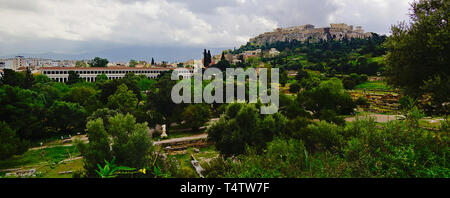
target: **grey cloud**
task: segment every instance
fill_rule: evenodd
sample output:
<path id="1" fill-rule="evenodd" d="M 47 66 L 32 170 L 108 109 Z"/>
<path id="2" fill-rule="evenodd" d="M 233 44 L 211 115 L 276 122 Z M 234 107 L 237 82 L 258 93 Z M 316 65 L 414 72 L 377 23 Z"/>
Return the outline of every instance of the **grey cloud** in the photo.
<path id="1" fill-rule="evenodd" d="M 176 48 L 230 48 L 244 44 L 249 38 L 278 27 L 296 26 L 309 23 L 320 27 L 335 23 L 342 22 L 355 25 L 362 25 L 366 30 L 381 33 L 388 33 L 390 25 L 406 18 L 410 0 L 260 0 L 111 0 L 93 1 L 71 0 L 60 1 L 46 0 L 0 0 L 0 56 L 18 53 L 53 52 L 70 53 L 82 53 L 108 50 L 112 48 L 130 47 L 151 48 L 171 47 Z"/>

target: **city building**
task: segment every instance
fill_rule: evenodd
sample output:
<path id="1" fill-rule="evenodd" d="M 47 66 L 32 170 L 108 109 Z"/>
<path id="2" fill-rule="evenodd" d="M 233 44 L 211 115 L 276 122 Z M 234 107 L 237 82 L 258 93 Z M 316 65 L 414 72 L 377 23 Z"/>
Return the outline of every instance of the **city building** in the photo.
<path id="1" fill-rule="evenodd" d="M 83 79 L 89 82 L 95 82 L 95 80 L 98 75 L 105 74 L 110 80 L 123 78 L 127 73 L 133 73 L 136 75 L 144 75 L 150 78 L 156 78 L 163 72 L 174 70 L 169 68 L 135 68 L 122 66 L 120 67 L 94 67 L 96 68 L 88 67 L 79 68 L 73 67 L 43 67 L 39 69 L 41 74 L 48 76 L 49 78 L 58 82 L 68 82 L 69 71 L 73 71 L 78 74 Z M 178 74 L 184 78 L 192 76 L 194 70 L 188 68 L 188 71 Z"/>

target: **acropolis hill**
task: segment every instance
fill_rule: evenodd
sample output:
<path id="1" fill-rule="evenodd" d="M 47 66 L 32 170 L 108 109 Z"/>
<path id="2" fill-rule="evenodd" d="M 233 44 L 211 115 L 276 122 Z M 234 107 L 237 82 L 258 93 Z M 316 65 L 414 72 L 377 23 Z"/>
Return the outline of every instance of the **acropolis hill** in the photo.
<path id="1" fill-rule="evenodd" d="M 352 25 L 348 25 L 343 23 L 337 24 L 330 24 L 330 27 L 317 28 L 313 25 L 309 24 L 300 26 L 296 26 L 287 28 L 278 28 L 271 32 L 267 32 L 258 36 L 254 38 L 250 39 L 250 42 L 257 45 L 262 45 L 274 43 L 278 41 L 282 42 L 285 41 L 291 41 L 295 40 L 300 41 L 305 41 L 309 38 L 316 39 L 320 39 L 327 40 L 331 38 L 341 40 L 345 37 L 349 39 L 354 38 L 365 38 L 372 37 L 372 33 L 365 33 L 361 26 L 356 26 L 355 30 Z"/>

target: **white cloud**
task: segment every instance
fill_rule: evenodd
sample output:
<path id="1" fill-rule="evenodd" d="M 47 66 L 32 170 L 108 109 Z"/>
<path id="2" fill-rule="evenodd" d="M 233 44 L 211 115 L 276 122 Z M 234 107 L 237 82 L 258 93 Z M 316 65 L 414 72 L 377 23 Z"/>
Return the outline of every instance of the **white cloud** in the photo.
<path id="1" fill-rule="evenodd" d="M 362 25 L 366 30 L 382 33 L 388 33 L 390 25 L 405 19 L 409 7 L 408 0 L 310 0 L 306 1 L 288 0 L 236 0 L 232 1 L 210 0 L 99 0 L 66 0 L 62 1 L 52 0 L 0 0 L 0 55 L 32 51 L 47 50 L 52 51 L 71 52 L 75 53 L 93 48 L 97 49 L 106 43 L 113 45 L 140 46 L 191 46 L 214 47 L 229 47 L 238 46 L 245 43 L 249 38 L 280 26 L 284 27 L 309 23 L 318 26 L 326 26 L 332 22 L 343 22 L 356 25 Z"/>
<path id="2" fill-rule="evenodd" d="M 344 22 L 350 24 L 361 25 L 366 31 L 375 32 L 383 34 L 388 34 L 391 25 L 404 20 L 408 20 L 409 4 L 410 0 L 361 0 L 357 1 L 353 0 L 333 0 L 332 2 L 339 8 L 330 14 L 328 20 L 329 23 Z"/>

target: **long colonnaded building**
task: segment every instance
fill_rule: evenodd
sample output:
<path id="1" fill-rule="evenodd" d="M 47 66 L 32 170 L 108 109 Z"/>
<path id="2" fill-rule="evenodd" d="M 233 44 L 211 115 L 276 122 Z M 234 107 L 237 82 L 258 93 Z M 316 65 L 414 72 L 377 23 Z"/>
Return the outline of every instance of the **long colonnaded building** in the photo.
<path id="1" fill-rule="evenodd" d="M 73 71 L 78 74 L 79 74 L 80 78 L 84 79 L 88 82 L 95 82 L 97 75 L 105 74 L 109 80 L 119 79 L 123 78 L 127 73 L 133 73 L 136 75 L 144 75 L 150 78 L 157 78 L 162 72 L 166 72 L 171 71 L 177 68 L 136 68 L 121 66 L 115 66 L 113 67 L 43 67 L 39 69 L 41 74 L 43 74 L 47 76 L 51 79 L 57 82 L 68 82 L 69 71 Z M 193 75 L 194 70 L 190 69 L 186 69 L 178 74 L 184 78 L 187 78 Z"/>

